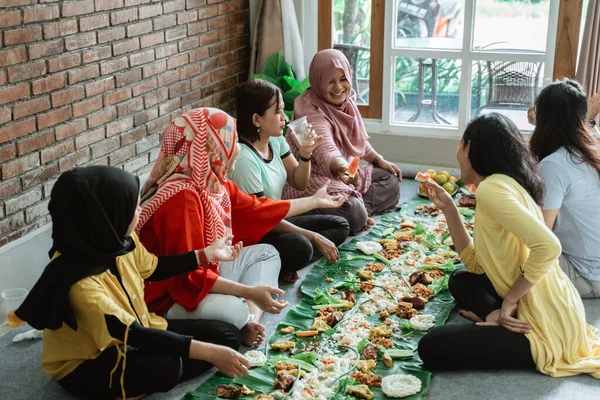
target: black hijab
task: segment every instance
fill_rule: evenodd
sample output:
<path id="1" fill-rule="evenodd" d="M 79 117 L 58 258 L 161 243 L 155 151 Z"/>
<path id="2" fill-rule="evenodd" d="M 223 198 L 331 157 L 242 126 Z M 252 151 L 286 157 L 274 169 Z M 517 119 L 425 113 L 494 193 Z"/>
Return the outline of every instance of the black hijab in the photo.
<path id="1" fill-rule="evenodd" d="M 114 265 L 116 257 L 126 254 L 135 248 L 135 244 L 131 237 L 124 237 L 133 218 L 138 203 L 139 189 L 139 178 L 119 168 L 104 166 L 91 166 L 72 170 L 61 175 L 53 187 L 48 208 L 51 216 L 53 225 L 52 230 L 53 245 L 49 252 L 51 258 L 57 250 L 61 255 L 49 263 L 26 299 L 15 314 L 37 329 L 59 329 L 64 322 L 75 331 L 77 324 L 68 296 L 70 287 L 81 279 L 102 273 Z"/>

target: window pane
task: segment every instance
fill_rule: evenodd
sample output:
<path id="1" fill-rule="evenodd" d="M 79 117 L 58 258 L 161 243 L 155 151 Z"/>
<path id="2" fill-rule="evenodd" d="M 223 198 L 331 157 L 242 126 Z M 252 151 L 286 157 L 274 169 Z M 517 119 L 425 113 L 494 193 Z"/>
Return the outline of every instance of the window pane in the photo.
<path id="1" fill-rule="evenodd" d="M 543 84 L 544 68 L 543 63 L 535 62 L 474 61 L 472 70 L 471 99 L 471 117 L 491 112 L 498 112 L 510 118 L 521 131 L 530 131 L 534 128 L 527 120 L 527 111 L 534 102 L 536 96 Z"/>
<path id="2" fill-rule="evenodd" d="M 477 0 L 476 5 L 473 50 L 512 51 L 516 50 L 525 51 L 545 52 L 550 8 L 550 0 Z"/>
<path id="3" fill-rule="evenodd" d="M 459 91 L 460 87 L 461 60 L 424 58 L 420 59 L 402 57 L 395 60 L 394 117 L 393 122 L 456 126 L 458 119 Z"/>
<path id="4" fill-rule="evenodd" d="M 368 104 L 369 96 L 370 58 L 371 16 L 371 0 L 334 0 L 334 30 L 333 37 L 334 47 L 344 53 L 349 60 L 353 74 L 353 78 L 351 82 L 353 88 L 357 94 L 357 104 Z"/>
<path id="5" fill-rule="evenodd" d="M 397 0 L 397 9 L 395 47 L 403 47 L 433 49 L 461 49 L 463 34 L 464 0 Z"/>

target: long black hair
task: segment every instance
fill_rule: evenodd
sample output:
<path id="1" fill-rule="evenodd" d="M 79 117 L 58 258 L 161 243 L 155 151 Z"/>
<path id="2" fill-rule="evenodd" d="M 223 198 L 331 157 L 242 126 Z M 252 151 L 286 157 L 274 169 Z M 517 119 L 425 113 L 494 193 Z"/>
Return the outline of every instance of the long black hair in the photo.
<path id="1" fill-rule="evenodd" d="M 568 79 L 564 79 L 550 84 L 541 91 L 535 102 L 536 114 L 536 127 L 530 139 L 530 148 L 535 157 L 540 161 L 564 146 L 573 160 L 587 163 L 600 173 L 600 148 L 597 139 L 590 133 L 587 113 L 588 105 L 587 97 L 584 89 L 578 82 Z"/>
<path id="2" fill-rule="evenodd" d="M 237 126 L 239 138 L 246 141 L 253 143 L 259 140 L 260 136 L 257 128 L 253 122 L 253 115 L 256 114 L 263 116 L 269 108 L 275 104 L 279 107 L 280 96 L 279 98 L 280 91 L 277 86 L 265 80 L 259 79 L 252 79 L 239 86 L 237 90 Z"/>
<path id="3" fill-rule="evenodd" d="M 543 182 L 538 169 L 538 164 L 530 152 L 522 135 L 514 123 L 508 118 L 501 114 L 493 112 L 476 117 L 469 123 L 463 135 L 463 146 L 470 145 L 468 157 L 474 170 L 478 174 L 486 177 L 495 174 L 504 174 L 514 179 L 530 194 L 537 204 L 541 204 L 543 193 Z"/>

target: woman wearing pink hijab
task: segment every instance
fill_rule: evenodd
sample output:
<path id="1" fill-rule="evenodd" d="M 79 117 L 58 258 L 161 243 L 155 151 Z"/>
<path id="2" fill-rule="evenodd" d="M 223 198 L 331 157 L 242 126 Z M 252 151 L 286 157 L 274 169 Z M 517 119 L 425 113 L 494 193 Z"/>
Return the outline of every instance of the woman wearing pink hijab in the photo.
<path id="1" fill-rule="evenodd" d="M 369 216 L 386 212 L 396 207 L 400 194 L 401 171 L 393 164 L 383 159 L 371 146 L 362 119 L 355 101 L 357 95 L 351 86 L 352 74 L 349 63 L 345 56 L 339 50 L 327 49 L 316 54 L 311 63 L 309 73 L 310 88 L 295 100 L 294 115 L 296 119 L 305 116 L 317 134 L 324 137 L 312 153 L 311 178 L 306 190 L 300 191 L 288 185 L 284 189 L 282 198 L 291 199 L 310 196 L 329 181 L 328 193 L 350 196 L 346 202 L 338 209 L 317 209 L 308 213 L 325 213 L 343 216 L 349 221 L 351 235 L 372 226 L 374 222 Z M 345 174 L 351 157 L 359 157 L 370 164 L 359 168 L 358 179 L 353 180 Z M 298 148 L 291 138 L 287 135 L 289 145 L 295 157 L 299 157 Z"/>

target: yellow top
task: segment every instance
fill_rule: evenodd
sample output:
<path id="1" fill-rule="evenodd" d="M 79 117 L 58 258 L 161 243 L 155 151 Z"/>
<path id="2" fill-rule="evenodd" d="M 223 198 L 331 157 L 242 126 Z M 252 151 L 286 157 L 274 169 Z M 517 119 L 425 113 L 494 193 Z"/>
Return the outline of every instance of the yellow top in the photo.
<path id="1" fill-rule="evenodd" d="M 164 319 L 149 312 L 144 301 L 144 280 L 152 275 L 157 265 L 157 257 L 147 251 L 134 233 L 132 237 L 136 245 L 136 249 L 127 254 L 116 258 L 116 264 L 128 297 L 123 290 L 116 276 L 108 270 L 98 275 L 87 277 L 72 285 L 69 292 L 70 302 L 77 321 L 77 331 L 73 330 L 65 324 L 58 330 L 45 330 L 43 340 L 42 369 L 56 380 L 60 380 L 74 370 L 86 360 L 94 359 L 105 349 L 124 343 L 110 336 L 105 321 L 105 315 L 115 315 L 124 325 L 129 326 L 136 320 L 145 327 L 166 329 L 167 324 Z M 136 312 L 140 319 L 136 318 Z"/>
<path id="2" fill-rule="evenodd" d="M 478 187 L 473 240 L 459 255 L 469 271 L 479 274 L 486 273 L 498 293 L 503 299 L 523 270 L 524 278 L 535 286 L 519 301 L 518 318 L 531 324 L 533 330 L 526 335 L 530 342 L 533 358 L 539 371 L 555 378 L 586 373 L 600 379 L 600 340 L 596 335 L 597 329 L 587 324 L 583 304 L 577 290 L 559 267 L 558 258 L 561 253 L 560 242 L 546 226 L 540 209 L 523 187 L 507 175 L 495 174 L 485 179 Z"/>

